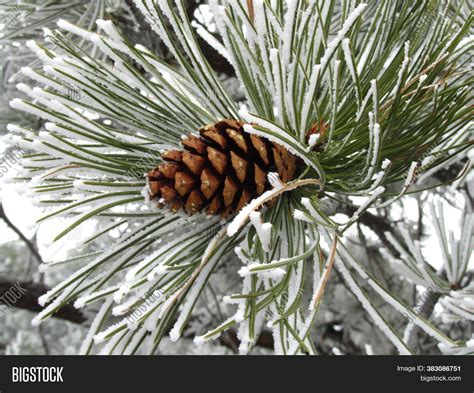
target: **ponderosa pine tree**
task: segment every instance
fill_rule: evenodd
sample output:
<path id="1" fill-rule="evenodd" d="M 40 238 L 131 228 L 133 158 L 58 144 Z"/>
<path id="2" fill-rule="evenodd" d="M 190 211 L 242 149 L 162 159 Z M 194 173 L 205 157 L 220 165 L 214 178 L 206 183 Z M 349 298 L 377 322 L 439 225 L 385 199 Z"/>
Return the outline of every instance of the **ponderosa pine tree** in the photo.
<path id="1" fill-rule="evenodd" d="M 359 262 L 348 244 L 347 231 L 362 220 L 367 209 L 381 209 L 420 189 L 420 177 L 456 159 L 466 161 L 472 124 L 470 52 L 472 48 L 472 15 L 465 16 L 463 1 L 355 1 L 209 0 L 214 29 L 193 28 L 181 0 L 136 0 L 135 4 L 172 54 L 177 64 L 172 66 L 141 45 L 136 45 L 109 20 L 97 20 L 98 32 L 91 32 L 61 19 L 58 30 L 45 29 L 46 46 L 30 41 L 27 46 L 37 55 L 43 66 L 23 70 L 37 85 L 20 84 L 18 88 L 31 99 L 14 99 L 10 106 L 47 121 L 40 130 L 9 124 L 10 140 L 27 151 L 16 179 L 29 185 L 46 211 L 41 221 L 60 216 L 69 218 L 66 226 L 54 238 L 60 239 L 90 219 L 103 225 L 89 240 L 100 238 L 119 226 L 127 227 L 121 236 L 101 251 L 66 261 L 78 270 L 39 299 L 46 307 L 33 321 L 40 324 L 68 302 L 81 309 L 96 302 L 101 305 L 80 352 L 92 353 L 95 344 L 103 344 L 103 353 L 155 353 L 165 334 L 179 340 L 202 292 L 214 272 L 229 255 L 237 255 L 240 266 L 235 266 L 235 275 L 243 280 L 240 293 L 227 295 L 222 301 L 236 306 L 236 314 L 194 339 L 199 344 L 216 338 L 227 329 L 237 327 L 241 354 L 251 351 L 264 327 L 272 329 L 275 351 L 282 354 L 317 353 L 310 333 L 335 268 L 374 322 L 401 354 L 412 354 L 411 332 L 418 328 L 438 342 L 441 350 L 448 353 L 470 353 L 474 344 L 454 341 L 383 285 L 368 267 Z M 467 266 L 471 255 L 473 218 L 468 201 L 460 238 L 446 234 L 441 207 L 433 207 L 433 221 L 442 246 L 444 267 L 438 272 L 428 263 L 408 232 L 400 227 L 401 238 L 387 235 L 386 257 L 406 280 L 435 292 L 443 306 L 467 320 L 474 319 L 474 293 Z M 231 64 L 245 94 L 245 102 L 235 102 L 197 44 L 197 33 Z M 388 321 L 367 290 L 408 319 L 402 330 Z M 73 34 L 102 53 L 96 57 L 69 36 Z M 463 180 L 470 167 L 468 163 L 458 177 L 426 188 Z M 339 221 L 334 214 L 351 212 L 347 220 Z M 55 269 L 55 263 L 44 263 L 42 270 Z"/>

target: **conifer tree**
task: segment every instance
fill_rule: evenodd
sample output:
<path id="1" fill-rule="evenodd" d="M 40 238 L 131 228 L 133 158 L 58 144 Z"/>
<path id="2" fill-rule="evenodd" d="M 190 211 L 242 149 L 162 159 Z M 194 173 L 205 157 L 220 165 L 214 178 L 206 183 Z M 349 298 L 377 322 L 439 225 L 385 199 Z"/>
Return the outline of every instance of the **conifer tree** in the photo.
<path id="1" fill-rule="evenodd" d="M 42 264 L 42 272 L 67 264 L 76 270 L 38 300 L 45 307 L 32 322 L 40 325 L 66 304 L 72 303 L 78 308 L 100 305 L 80 353 L 155 353 L 166 334 L 175 342 L 183 335 L 203 292 L 217 270 L 231 257 L 233 276 L 242 280 L 239 293 L 227 293 L 222 302 L 235 307 L 234 314 L 206 331 L 195 332 L 196 345 L 216 339 L 229 329 L 236 329 L 240 354 L 252 352 L 263 330 L 271 330 L 276 354 L 317 354 L 312 328 L 326 299 L 325 288 L 339 276 L 372 320 L 401 355 L 414 353 L 413 336 L 421 332 L 436 341 L 444 353 L 470 353 L 473 349 L 472 340 L 458 342 L 440 329 L 422 311 L 425 298 L 414 308 L 386 287 L 371 267 L 360 260 L 348 234 L 372 212 L 381 212 L 414 193 L 427 192 L 454 182 L 459 187 L 470 173 L 469 149 L 472 145 L 472 74 L 469 54 L 472 49 L 472 18 L 462 1 L 394 1 L 208 0 L 212 26 L 192 25 L 182 0 L 135 0 L 135 6 L 175 59 L 170 64 L 142 45 L 137 45 L 111 20 L 98 19 L 96 32 L 61 19 L 57 29 L 44 29 L 44 42 L 28 41 L 27 46 L 42 63 L 22 70 L 34 82 L 18 84 L 18 89 L 29 98 L 11 100 L 11 107 L 43 120 L 40 128 L 9 124 L 9 140 L 26 151 L 15 180 L 26 184 L 45 213 L 40 222 L 59 216 L 68 219 L 53 239 L 59 240 L 92 219 L 100 228 L 84 244 L 107 238 L 103 249 L 65 261 Z M 427 289 L 446 310 L 467 321 L 474 319 L 474 294 L 468 266 L 472 251 L 472 200 L 467 194 L 461 232 L 457 238 L 445 227 L 442 205 L 433 203 L 431 218 L 441 246 L 444 266 L 437 271 L 423 255 L 419 244 L 403 226 L 383 234 L 384 258 L 406 281 Z M 199 36 L 232 66 L 245 98 L 236 101 L 200 48 Z M 425 177 L 456 161 L 462 170 L 447 179 L 428 185 Z M 387 306 L 405 318 L 403 326 L 395 326 L 384 313 Z M 116 239 L 109 236 L 117 227 L 124 228 Z"/>

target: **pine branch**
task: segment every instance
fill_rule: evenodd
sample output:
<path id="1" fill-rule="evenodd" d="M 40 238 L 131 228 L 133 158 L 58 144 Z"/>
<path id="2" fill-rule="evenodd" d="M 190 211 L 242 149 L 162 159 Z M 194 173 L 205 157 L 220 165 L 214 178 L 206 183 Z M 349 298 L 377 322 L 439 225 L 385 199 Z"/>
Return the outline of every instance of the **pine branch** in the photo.
<path id="1" fill-rule="evenodd" d="M 157 40 L 155 35 L 145 17 L 138 9 L 134 0 L 126 0 L 126 2 L 140 26 L 140 34 L 137 38 L 148 43 L 151 49 L 160 54 L 160 57 L 165 60 L 170 64 L 176 64 L 169 49 L 161 40 Z M 204 56 L 214 70 L 219 73 L 222 73 L 228 76 L 235 76 L 235 71 L 233 67 L 201 37 L 197 37 L 197 42 Z M 195 13 L 201 5 L 205 4 L 205 1 L 201 0 L 184 0 L 184 5 L 188 19 L 196 23 L 200 23 L 195 18 Z M 147 39 L 143 40 L 142 34 L 147 35 Z M 137 34 L 133 34 L 134 38 Z"/>
<path id="2" fill-rule="evenodd" d="M 435 307 L 442 295 L 441 293 L 434 292 L 427 288 L 428 294 L 421 299 L 420 298 L 420 303 L 415 306 L 415 309 L 418 316 L 424 318 L 429 319 L 432 314 Z M 409 323 L 406 329 L 406 341 L 407 345 L 411 348 L 417 348 L 417 344 L 419 343 L 419 337 L 422 332 L 420 328 L 409 322 Z"/>
<path id="3" fill-rule="evenodd" d="M 237 333 L 236 333 L 235 329 L 230 329 L 219 338 L 220 343 L 225 346 L 233 350 L 239 346 L 240 341 L 237 337 Z M 274 348 L 274 342 L 272 333 L 268 330 L 263 330 L 259 336 L 255 344 L 258 347 L 271 350 Z"/>
<path id="4" fill-rule="evenodd" d="M 114 228 L 118 214 L 125 219 L 128 229 L 102 252 L 84 258 L 85 264 L 41 298 L 49 306 L 34 319 L 38 324 L 74 297 L 81 306 L 106 300 L 89 337 L 99 343 L 113 338 L 114 346 L 134 342 L 137 330 L 130 329 L 125 314 L 142 302 L 147 311 L 136 322 L 152 353 L 168 330 L 168 322 L 175 321 L 169 335 L 176 340 L 183 333 L 199 297 L 222 258 L 234 250 L 246 267 L 238 272 L 243 279 L 241 292 L 225 298 L 237 308 L 236 314 L 195 341 L 202 344 L 233 328 L 242 339 L 241 354 L 250 351 L 266 322 L 271 322 L 276 348 L 282 353 L 317 353 L 309 335 L 315 316 L 302 301 L 305 288 L 321 285 L 321 276 L 308 279 L 304 272 L 308 260 L 313 260 L 315 273 L 320 269 L 321 236 L 343 232 L 357 222 L 372 228 L 389 250 L 397 239 L 391 223 L 366 211 L 373 206 L 385 207 L 412 191 L 419 163 L 434 151 L 440 153 L 427 165 L 433 169 L 466 150 L 470 117 L 469 96 L 470 75 L 465 73 L 466 54 L 473 42 L 468 39 L 470 18 L 462 26 L 436 14 L 433 23 L 417 26 L 427 8 L 403 1 L 362 3 L 350 8 L 348 2 L 331 2 L 321 10 L 318 2 L 248 2 L 208 1 L 216 32 L 197 29 L 189 22 L 196 6 L 183 1 L 135 1 L 174 59 L 172 65 L 142 45 L 137 45 L 109 20 L 98 20 L 100 34 L 81 29 L 66 21 L 59 22 L 60 30 L 46 31 L 48 47 L 31 42 L 27 44 L 46 66 L 22 71 L 40 87 L 18 86 L 30 99 L 12 101 L 11 106 L 48 121 L 41 133 L 15 125 L 8 126 L 26 150 L 35 152 L 26 158 L 24 179 L 35 177 L 39 204 L 50 209 L 44 218 L 67 217 L 71 220 L 55 239 L 59 239 L 88 220 L 99 220 Z M 264 138 L 283 147 L 302 161 L 295 181 L 280 185 L 265 172 L 273 188 L 240 210 L 219 242 L 209 241 L 208 232 L 218 229 L 218 223 L 196 214 L 189 218 L 145 205 L 143 198 L 152 196 L 150 184 L 145 184 L 141 168 L 151 169 L 162 162 L 161 150 L 181 146 L 182 137 L 220 119 L 232 119 L 244 123 L 242 138 Z M 350 254 L 340 238 L 335 264 L 360 302 L 401 353 L 411 353 L 358 282 L 358 275 L 398 312 L 412 314 L 410 307 L 385 290 Z M 342 226 L 323 213 L 315 185 L 336 200 L 350 196 L 366 198 L 359 207 L 343 207 L 336 213 L 347 213 L 351 219 Z M 246 97 L 243 102 L 234 100 L 201 41 L 205 41 L 233 68 Z M 451 345 L 451 341 L 423 320 L 414 319 L 440 342 Z M 273 196 L 277 203 L 262 212 L 251 212 Z M 98 57 L 87 53 L 77 42 L 82 40 L 101 53 Z M 421 33 L 404 43 L 404 33 L 415 29 Z M 107 326 L 111 314 L 124 316 L 119 323 Z M 403 182 L 399 192 L 388 193 L 385 187 Z M 140 175 L 131 180 L 131 173 L 138 168 Z M 429 268 L 418 262 L 414 270 Z M 382 194 L 387 202 L 376 205 Z M 81 94 L 70 94 L 72 85 Z M 167 188 L 159 186 L 164 198 Z"/>
<path id="5" fill-rule="evenodd" d="M 10 228 L 14 231 L 25 244 L 34 256 L 40 265 L 43 261 L 42 258 L 37 249 L 35 244 L 22 233 L 11 221 L 6 214 L 6 213 L 3 207 L 3 205 L 0 201 L 0 217 L 7 225 Z"/>
<path id="6" fill-rule="evenodd" d="M 359 223 L 364 225 L 369 228 L 376 233 L 379 238 L 385 247 L 391 251 L 394 255 L 398 256 L 400 254 L 398 252 L 388 240 L 386 236 L 386 232 L 390 232 L 396 237 L 397 235 L 396 230 L 388 220 L 381 217 L 373 214 L 369 212 L 365 212 L 359 219 Z M 351 205 L 345 204 L 341 204 L 341 208 L 340 212 L 345 214 L 351 217 L 357 210 L 357 208 Z"/>
<path id="7" fill-rule="evenodd" d="M 13 307 L 34 312 L 39 312 L 44 309 L 38 303 L 38 298 L 45 293 L 50 290 L 46 285 L 39 283 L 29 281 L 25 282 L 15 282 L 4 280 L 0 280 L 0 303 Z M 73 305 L 67 304 L 62 307 L 62 308 L 52 315 L 52 317 L 78 324 L 81 324 L 87 320 L 83 313 L 74 308 Z M 18 286 L 24 290 L 21 297 L 14 302 L 10 303 L 2 297 L 9 292 L 14 286 Z"/>

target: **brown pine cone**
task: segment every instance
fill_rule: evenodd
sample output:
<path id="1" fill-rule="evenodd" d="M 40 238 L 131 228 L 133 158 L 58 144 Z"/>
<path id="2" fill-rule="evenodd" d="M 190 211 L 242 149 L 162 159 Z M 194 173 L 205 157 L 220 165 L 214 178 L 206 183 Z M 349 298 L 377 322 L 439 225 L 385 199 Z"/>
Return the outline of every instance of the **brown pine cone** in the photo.
<path id="1" fill-rule="evenodd" d="M 223 120 L 215 124 L 206 126 L 200 129 L 200 137 L 191 134 L 182 140 L 184 150 L 171 150 L 162 153 L 163 163 L 148 173 L 148 180 L 151 200 L 158 200 L 158 207 L 168 205 L 171 211 L 175 212 L 182 208 L 190 215 L 205 209 L 208 215 L 220 214 L 224 218 L 238 211 L 250 201 L 270 188 L 267 178 L 269 172 L 276 171 L 284 183 L 293 179 L 296 171 L 297 158 L 285 148 L 262 138 L 246 133 L 243 128 L 244 123 L 236 120 Z"/>

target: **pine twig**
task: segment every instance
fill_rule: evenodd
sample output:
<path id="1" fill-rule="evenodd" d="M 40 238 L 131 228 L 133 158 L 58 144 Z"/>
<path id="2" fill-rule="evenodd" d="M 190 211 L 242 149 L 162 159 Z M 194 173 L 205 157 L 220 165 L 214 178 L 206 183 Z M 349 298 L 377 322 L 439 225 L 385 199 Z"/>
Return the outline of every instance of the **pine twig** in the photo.
<path id="1" fill-rule="evenodd" d="M 40 283 L 32 282 L 16 282 L 16 283 L 2 279 L 0 282 L 0 298 L 16 285 L 18 285 L 25 290 L 21 297 L 13 304 L 9 304 L 9 306 L 34 312 L 38 312 L 44 310 L 37 302 L 38 297 L 50 290 L 50 288 Z M 87 319 L 84 314 L 73 307 L 73 305 L 67 304 L 51 316 L 53 317 L 78 324 L 84 323 Z"/>
<path id="2" fill-rule="evenodd" d="M 400 254 L 398 252 L 388 240 L 384 232 L 391 232 L 394 236 L 398 236 L 394 228 L 389 221 L 381 217 L 376 215 L 369 212 L 365 212 L 360 217 L 358 222 L 361 224 L 366 226 L 376 233 L 379 238 L 385 247 L 389 249 L 394 255 L 398 256 Z M 341 207 L 343 213 L 347 214 L 350 217 L 355 213 L 357 209 L 349 205 L 345 205 Z"/>
<path id="3" fill-rule="evenodd" d="M 315 308 L 322 298 L 325 289 L 327 285 L 332 268 L 333 267 L 336 253 L 337 249 L 338 237 L 335 233 L 334 238 L 328 258 L 328 264 L 326 269 L 321 280 L 321 285 L 318 292 L 315 295 L 312 305 L 313 308 Z"/>
<path id="4" fill-rule="evenodd" d="M 252 24 L 254 24 L 254 20 L 255 16 L 254 13 L 254 9 L 253 0 L 247 0 L 247 6 L 249 14 L 249 16 L 251 20 Z"/>
<path id="5" fill-rule="evenodd" d="M 430 292 L 428 288 L 427 295 L 418 302 L 415 306 L 415 310 L 418 316 L 428 319 L 431 315 L 436 305 L 441 297 L 441 293 L 435 292 Z M 405 341 L 409 347 L 414 348 L 418 342 L 419 335 L 422 330 L 411 321 L 410 320 L 405 329 L 404 336 Z"/>
<path id="6" fill-rule="evenodd" d="M 42 258 L 34 244 L 20 231 L 18 227 L 15 226 L 7 216 L 2 203 L 0 203 L 0 217 L 7 225 L 10 228 L 15 232 L 26 245 L 37 260 L 40 264 L 44 262 L 43 261 Z"/>

